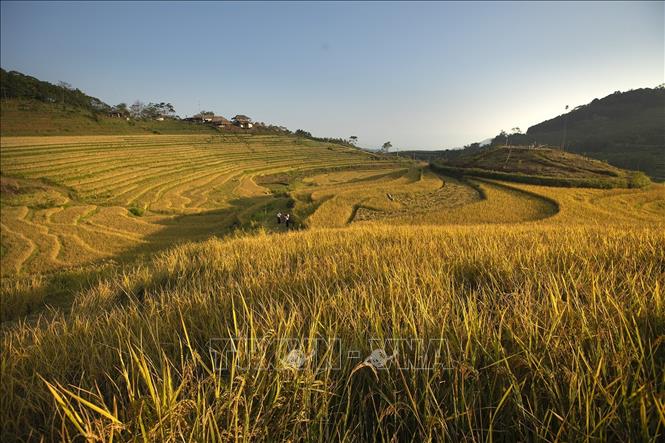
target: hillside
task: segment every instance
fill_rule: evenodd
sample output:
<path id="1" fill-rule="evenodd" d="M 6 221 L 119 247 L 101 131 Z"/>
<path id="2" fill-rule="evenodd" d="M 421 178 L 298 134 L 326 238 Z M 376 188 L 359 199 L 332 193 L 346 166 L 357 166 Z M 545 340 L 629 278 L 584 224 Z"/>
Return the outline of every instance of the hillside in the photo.
<path id="1" fill-rule="evenodd" d="M 118 265 L 131 265 L 178 243 L 232 235 L 239 232 L 284 232 L 287 227 L 275 223 L 276 212 L 290 213 L 294 229 L 338 228 L 380 222 L 394 225 L 501 224 L 560 219 L 562 190 L 521 188 L 516 185 L 479 179 L 483 177 L 504 179 L 499 171 L 468 174 L 469 169 L 440 172 L 442 165 L 434 170 L 392 157 L 379 157 L 354 148 L 283 135 L 228 134 L 211 136 L 195 135 L 51 137 L 3 137 L 0 149 L 2 156 L 0 183 L 3 320 L 41 311 L 52 303 L 71 302 L 72 291 L 83 282 L 93 279 Z M 511 157 L 527 173 L 543 174 L 536 176 L 521 174 L 516 177 L 562 180 L 579 185 L 578 173 L 593 180 L 623 180 L 622 171 L 599 162 L 555 151 L 536 162 L 527 156 L 549 151 L 513 149 Z M 640 191 L 640 206 L 628 206 L 649 218 L 658 207 L 659 186 Z M 597 198 L 611 198 L 613 191 L 580 190 L 580 202 L 593 195 Z M 500 150 L 492 156 L 476 159 L 475 166 L 504 162 Z M 579 159 L 570 165 L 567 177 L 560 177 L 562 160 Z M 606 215 L 586 208 L 583 213 L 593 213 L 592 222 L 603 221 Z M 626 222 L 618 216 L 620 207 L 612 207 L 614 222 Z M 554 173 L 545 159 L 556 164 Z"/>
<path id="2" fill-rule="evenodd" d="M 443 161 L 433 162 L 439 169 L 452 173 L 510 180 L 538 184 L 545 184 L 557 186 L 611 187 L 638 187 L 648 185 L 649 179 L 642 174 L 625 171 L 601 161 L 553 148 L 517 146 L 500 146 L 477 150 Z"/>
<path id="3" fill-rule="evenodd" d="M 154 118 L 138 118 L 128 119 L 109 116 L 110 106 L 98 98 L 86 94 L 82 91 L 65 83 L 56 85 L 19 72 L 0 69 L 0 88 L 2 92 L 0 106 L 0 136 L 76 135 L 151 134 L 174 134 L 217 133 L 214 128 L 204 125 L 197 125 L 171 118 L 158 121 Z"/>
<path id="4" fill-rule="evenodd" d="M 559 146 L 563 141 L 563 131 L 566 126 L 566 150 L 576 152 L 607 161 L 621 168 L 643 171 L 657 179 L 665 180 L 665 87 L 639 89 L 623 92 L 616 92 L 605 97 L 577 107 L 568 113 L 529 127 L 525 136 L 537 142 Z"/>
<path id="5" fill-rule="evenodd" d="M 63 107 L 67 107 L 85 110 L 91 112 L 103 113 L 109 110 L 110 106 L 98 98 L 90 96 L 66 83 L 62 82 L 56 85 L 16 71 L 7 71 L 0 68 L 0 82 L 1 96 L 3 100 L 14 99 L 43 102 L 43 103 L 58 104 Z"/>
<path id="6" fill-rule="evenodd" d="M 205 125 L 193 124 L 189 122 L 172 119 L 157 121 L 153 119 L 127 120 L 123 118 L 110 117 L 105 113 L 96 112 L 70 105 L 62 105 L 55 103 L 49 103 L 31 99 L 9 99 L 0 101 L 0 135 L 4 137 L 13 136 L 72 135 L 111 135 L 168 134 L 215 134 L 220 132 L 213 127 Z"/>
<path id="7" fill-rule="evenodd" d="M 518 146 L 512 147 L 504 146 L 487 150 L 473 156 L 460 158 L 449 163 L 456 166 L 492 170 L 504 170 L 522 174 L 555 177 L 581 178 L 590 177 L 620 177 L 624 171 L 600 161 L 555 149 L 541 147 L 537 148 L 523 147 Z"/>
<path id="8" fill-rule="evenodd" d="M 616 167 L 634 171 L 641 171 L 659 181 L 665 180 L 665 110 L 665 88 L 657 87 L 618 92 L 601 99 L 595 99 L 587 105 L 578 106 L 568 113 L 530 127 L 525 134 L 510 134 L 507 141 L 505 132 L 491 139 L 491 147 L 506 146 L 508 140 L 513 145 L 540 145 L 561 147 L 564 141 L 564 125 L 566 129 L 565 151 L 575 153 L 607 162 Z M 487 148 L 481 143 L 473 143 L 462 149 L 453 149 L 433 151 L 405 151 L 397 154 L 409 158 L 413 157 L 427 161 L 456 162 L 461 158 L 484 152 Z"/>

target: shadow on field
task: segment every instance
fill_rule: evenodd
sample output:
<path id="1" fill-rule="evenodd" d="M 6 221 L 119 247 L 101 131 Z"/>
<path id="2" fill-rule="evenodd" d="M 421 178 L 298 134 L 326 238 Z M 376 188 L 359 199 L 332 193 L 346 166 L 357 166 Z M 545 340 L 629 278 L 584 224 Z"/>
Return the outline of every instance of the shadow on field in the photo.
<path id="1" fill-rule="evenodd" d="M 292 200 L 285 194 L 238 198 L 230 201 L 226 208 L 192 214 L 176 215 L 153 223 L 161 228 L 156 232 L 145 237 L 133 248 L 126 250 L 115 256 L 101 259 L 80 267 L 60 270 L 52 273 L 15 279 L 11 284 L 3 284 L 1 297 L 0 322 L 4 327 L 19 319 L 31 321 L 46 311 L 65 312 L 70 310 L 76 293 L 96 285 L 99 281 L 112 276 L 118 272 L 144 261 L 148 261 L 154 254 L 185 242 L 206 240 L 212 237 L 222 237 L 241 232 L 254 232 L 260 230 L 277 232 L 286 230 L 285 225 L 276 223 L 275 213 L 291 211 Z"/>
<path id="2" fill-rule="evenodd" d="M 165 220 L 154 223 L 162 228 L 155 233 L 144 237 L 142 244 L 122 254 L 118 259 L 131 259 L 147 254 L 152 254 L 184 242 L 205 240 L 211 237 L 222 237 L 239 232 L 252 232 L 262 229 L 268 231 L 283 231 L 285 227 L 276 223 L 276 213 L 289 211 L 290 198 L 286 196 L 265 195 L 263 196 L 238 198 L 230 201 L 227 208 L 208 211 L 192 214 L 177 215 Z"/>

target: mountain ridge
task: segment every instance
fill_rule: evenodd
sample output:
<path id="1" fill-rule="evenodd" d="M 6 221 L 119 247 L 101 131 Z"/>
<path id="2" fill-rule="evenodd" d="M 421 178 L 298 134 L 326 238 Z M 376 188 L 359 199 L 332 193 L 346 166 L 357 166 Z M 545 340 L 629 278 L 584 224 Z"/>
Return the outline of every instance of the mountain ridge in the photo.
<path id="1" fill-rule="evenodd" d="M 654 88 L 641 88 L 623 92 L 617 91 L 602 98 L 597 98 L 584 105 L 578 106 L 568 112 L 528 127 L 527 133 L 516 133 L 508 134 L 503 131 L 492 139 L 488 147 L 484 145 L 486 141 L 470 144 L 461 149 L 452 149 L 436 151 L 404 151 L 399 155 L 410 156 L 426 160 L 450 161 L 494 147 L 508 145 L 543 145 L 562 148 L 564 150 L 607 162 L 614 166 L 625 169 L 640 171 L 659 181 L 665 180 L 665 86 L 661 85 Z"/>

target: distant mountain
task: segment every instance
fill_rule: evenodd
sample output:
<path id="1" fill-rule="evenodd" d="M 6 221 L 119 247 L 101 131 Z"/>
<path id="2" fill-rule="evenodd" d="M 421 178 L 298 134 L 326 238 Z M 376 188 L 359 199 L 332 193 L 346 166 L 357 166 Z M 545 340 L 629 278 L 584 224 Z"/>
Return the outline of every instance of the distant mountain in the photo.
<path id="1" fill-rule="evenodd" d="M 601 99 L 595 99 L 587 105 L 577 107 L 568 113 L 529 127 L 523 141 L 562 146 L 565 132 L 565 149 L 607 161 L 612 164 L 623 168 L 643 171 L 655 178 L 665 181 L 665 87 L 661 86 L 656 88 L 644 88 L 622 92 L 618 91 Z"/>
<path id="2" fill-rule="evenodd" d="M 665 180 L 665 85 L 654 88 L 646 88 L 614 93 L 601 99 L 595 99 L 587 105 L 578 106 L 566 114 L 561 115 L 528 128 L 526 134 L 510 134 L 507 140 L 505 132 L 493 138 L 487 147 L 487 140 L 469 145 L 462 149 L 434 151 L 410 151 L 399 154 L 429 161 L 436 159 L 447 162 L 478 153 L 490 147 L 503 146 L 507 144 L 524 146 L 533 145 L 563 147 L 568 151 L 605 161 L 620 168 L 644 172 L 653 178 L 661 181 Z"/>

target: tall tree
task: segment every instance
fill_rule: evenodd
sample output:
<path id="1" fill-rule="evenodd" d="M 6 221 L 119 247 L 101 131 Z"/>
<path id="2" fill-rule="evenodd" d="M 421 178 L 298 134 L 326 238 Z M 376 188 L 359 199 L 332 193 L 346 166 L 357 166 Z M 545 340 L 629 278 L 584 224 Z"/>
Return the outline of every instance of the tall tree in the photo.
<path id="1" fill-rule="evenodd" d="M 58 85 L 61 89 L 61 103 L 64 108 L 65 95 L 65 92 L 68 91 L 72 90 L 72 85 L 68 83 L 63 81 L 58 81 Z"/>
<path id="2" fill-rule="evenodd" d="M 390 141 L 386 141 L 382 146 L 382 149 L 381 149 L 383 153 L 388 153 L 392 147 L 392 145 Z"/>
<path id="3" fill-rule="evenodd" d="M 519 127 L 515 127 L 511 129 L 511 134 L 506 134 L 506 143 L 509 147 L 510 145 L 509 141 L 510 137 L 511 136 L 520 135 L 521 133 L 521 131 Z"/>
<path id="4" fill-rule="evenodd" d="M 129 108 L 131 116 L 136 119 L 143 118 L 144 111 L 145 107 L 144 103 L 138 100 L 136 100 Z"/>

